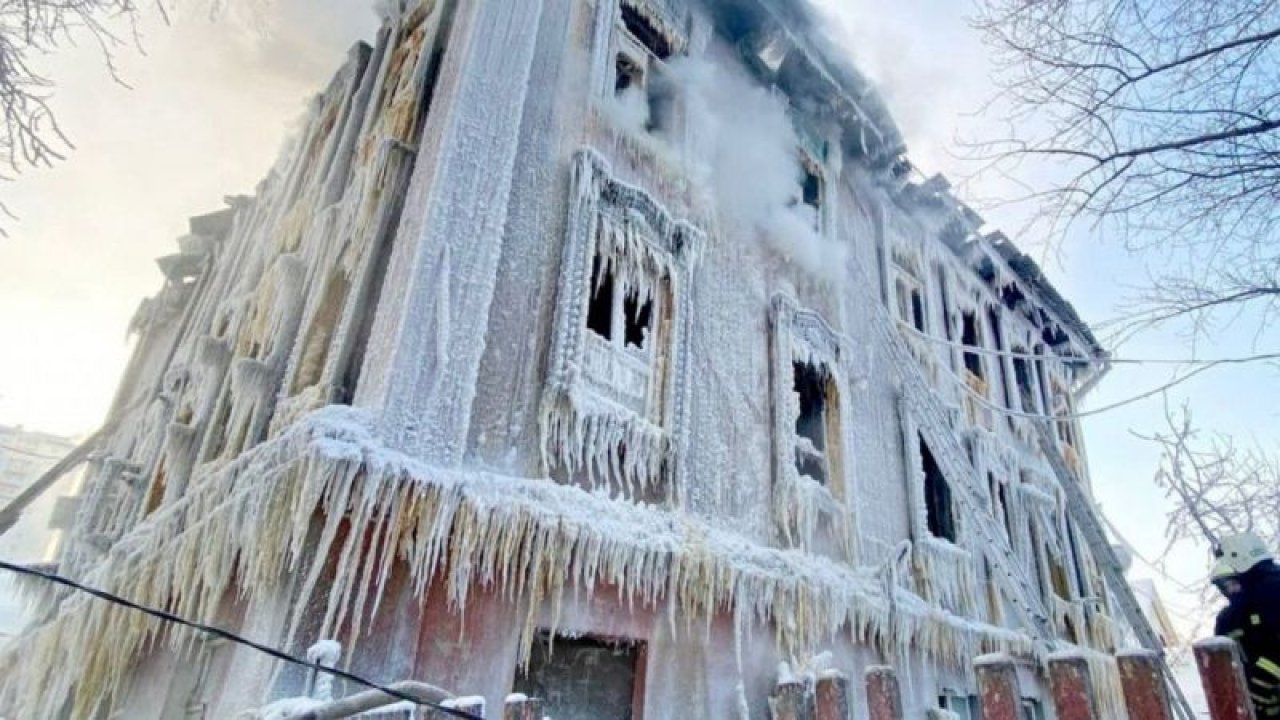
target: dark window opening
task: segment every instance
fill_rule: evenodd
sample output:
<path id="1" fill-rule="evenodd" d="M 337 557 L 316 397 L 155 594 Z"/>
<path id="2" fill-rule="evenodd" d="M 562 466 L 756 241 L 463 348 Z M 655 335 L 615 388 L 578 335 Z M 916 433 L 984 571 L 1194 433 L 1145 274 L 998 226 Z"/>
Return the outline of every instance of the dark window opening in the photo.
<path id="1" fill-rule="evenodd" d="M 811 364 L 793 362 L 794 390 L 799 398 L 799 413 L 796 420 L 795 431 L 798 439 L 808 440 L 797 444 L 796 457 L 797 471 L 823 484 L 827 483 L 827 474 L 825 453 L 827 447 L 826 432 L 829 379 L 821 369 Z"/>
<path id="2" fill-rule="evenodd" d="M 621 9 L 621 15 L 622 21 L 628 32 L 658 58 L 665 60 L 672 54 L 672 49 L 666 37 L 643 15 L 629 4 L 623 3 Z"/>
<path id="3" fill-rule="evenodd" d="M 643 84 L 643 71 L 638 65 L 625 55 L 619 54 L 616 59 L 615 68 L 615 96 L 621 96 L 628 90 L 632 88 L 641 88 Z"/>
<path id="4" fill-rule="evenodd" d="M 918 288 L 911 291 L 911 309 L 913 326 L 921 332 L 925 332 L 925 312 L 922 294 Z"/>
<path id="5" fill-rule="evenodd" d="M 928 529 L 933 536 L 945 539 L 954 543 L 957 537 L 952 509 L 951 493 L 948 483 L 922 436 L 919 440 L 919 446 L 924 472 L 924 490 Z"/>
<path id="6" fill-rule="evenodd" d="M 822 181 L 818 174 L 814 172 L 804 163 L 802 163 L 804 173 L 802 187 L 802 202 L 816 210 L 820 209 L 822 197 Z"/>
<path id="7" fill-rule="evenodd" d="M 1003 519 L 1005 532 L 1006 536 L 1012 545 L 1014 536 L 1013 525 L 1008 497 L 1008 483 L 1000 483 L 997 492 L 997 498 Z"/>
<path id="8" fill-rule="evenodd" d="M 630 720 L 638 715 L 637 708 L 641 706 L 646 647 L 643 642 L 615 641 L 589 637 L 571 638 L 544 633 L 534 640 L 527 666 L 517 672 L 512 691 L 544 700 L 544 714 L 559 720 Z"/>
<path id="9" fill-rule="evenodd" d="M 950 320 L 950 308 L 948 298 L 948 285 L 945 271 L 940 265 L 936 269 L 942 302 L 943 329 L 945 338 L 949 341 L 953 340 Z"/>
<path id="10" fill-rule="evenodd" d="M 1046 570 L 1044 566 L 1044 559 L 1041 554 L 1043 547 L 1038 529 L 1035 522 L 1029 519 L 1028 524 L 1031 546 L 1031 552 L 1037 585 L 1040 589 L 1041 597 L 1047 601 L 1049 590 L 1046 586 L 1045 581 Z"/>
<path id="11" fill-rule="evenodd" d="M 1012 398 L 1010 385 L 1004 361 L 1002 355 L 996 355 L 994 360 L 998 370 L 997 374 L 1000 380 L 1001 394 L 1005 407 L 1012 407 Z M 1004 349 L 1001 338 L 1001 329 L 999 313 L 993 306 L 988 312 L 988 317 L 996 350 L 1002 353 Z"/>
<path id="12" fill-rule="evenodd" d="M 1015 357 L 1013 361 L 1015 380 L 1018 389 L 1018 393 L 1022 403 L 1022 410 L 1028 412 L 1034 412 L 1035 404 L 1033 382 L 1027 360 L 1021 357 Z M 1014 353 L 1025 353 L 1025 351 L 1015 347 Z"/>
<path id="13" fill-rule="evenodd" d="M 652 318 L 653 302 L 651 298 L 640 304 L 638 293 L 630 292 L 624 299 L 624 332 L 625 344 L 638 348 L 646 348 L 646 342 L 652 331 Z"/>
<path id="14" fill-rule="evenodd" d="M 614 294 L 614 280 L 613 273 L 602 268 L 601 260 L 598 255 L 594 258 L 587 321 L 587 328 L 606 339 L 612 339 L 613 302 Z"/>
<path id="15" fill-rule="evenodd" d="M 963 313 L 962 344 L 966 346 L 975 348 L 980 347 L 977 319 L 973 313 Z M 981 356 L 977 353 L 966 351 L 963 357 L 965 367 L 970 373 L 979 378 L 984 378 Z"/>
<path id="16" fill-rule="evenodd" d="M 1087 580 L 1083 565 L 1083 561 L 1077 541 L 1072 521 L 1069 518 L 1066 522 L 1066 529 L 1068 544 L 1071 554 L 1071 561 L 1080 593 L 1087 596 L 1089 593 L 1089 584 Z"/>

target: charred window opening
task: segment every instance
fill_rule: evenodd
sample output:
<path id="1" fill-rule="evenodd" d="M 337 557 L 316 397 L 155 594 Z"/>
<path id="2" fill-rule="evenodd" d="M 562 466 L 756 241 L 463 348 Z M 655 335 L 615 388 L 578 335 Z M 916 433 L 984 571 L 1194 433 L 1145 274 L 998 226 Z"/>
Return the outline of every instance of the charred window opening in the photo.
<path id="1" fill-rule="evenodd" d="M 830 385 L 830 378 L 823 369 L 812 364 L 795 362 L 793 366 L 794 390 L 799 400 L 799 412 L 795 423 L 796 443 L 796 467 L 798 474 L 809 477 L 824 485 L 828 482 L 827 451 L 827 431 Z"/>
<path id="2" fill-rule="evenodd" d="M 670 43 L 661 31 L 646 17 L 635 8 L 627 3 L 623 3 L 621 9 L 621 16 L 622 22 L 627 31 L 649 51 L 660 60 L 666 60 L 672 55 L 672 49 Z"/>
<path id="3" fill-rule="evenodd" d="M 644 69 L 632 59 L 623 54 L 618 54 L 615 63 L 615 83 L 614 88 L 615 96 L 621 97 L 629 89 L 644 89 Z"/>
<path id="4" fill-rule="evenodd" d="M 1001 329 L 1000 316 L 997 308 L 991 307 L 988 311 L 988 318 L 996 351 L 1001 354 L 994 358 L 1000 383 L 1001 395 L 1005 407 L 1012 407 L 1012 401 L 1011 386 L 1002 354 L 1004 349 L 1001 338 Z"/>
<path id="5" fill-rule="evenodd" d="M 593 332 L 607 340 L 612 338 L 612 325 L 614 309 L 614 280 L 612 271 L 604 270 L 600 257 L 596 254 L 593 264 L 587 319 L 587 327 Z"/>
<path id="6" fill-rule="evenodd" d="M 981 347 L 980 336 L 976 314 L 967 312 L 963 313 L 962 342 L 966 347 L 977 348 Z M 964 351 L 963 360 L 965 368 L 968 372 L 979 379 L 984 379 L 982 356 L 978 352 Z"/>
<path id="7" fill-rule="evenodd" d="M 823 185 L 822 180 L 818 173 L 808 166 L 808 163 L 803 163 L 802 193 L 801 198 L 802 202 L 812 208 L 816 211 L 820 210 L 822 203 L 822 195 Z"/>
<path id="8" fill-rule="evenodd" d="M 923 297 L 919 289 L 915 289 L 911 295 L 911 311 L 912 321 L 915 328 L 923 332 L 925 329 L 925 313 Z"/>
<path id="9" fill-rule="evenodd" d="M 918 283 L 907 273 L 900 271 L 895 285 L 895 289 L 899 315 L 902 320 L 911 323 L 912 327 L 921 333 L 926 331 L 926 314 L 923 293 Z"/>
<path id="10" fill-rule="evenodd" d="M 653 305 L 652 299 L 647 299 L 641 304 L 638 293 L 632 292 L 627 294 L 624 300 L 623 312 L 625 325 L 624 332 L 624 338 L 626 345 L 640 349 L 645 347 L 651 332 Z"/>
<path id="11" fill-rule="evenodd" d="M 1016 384 L 1021 402 L 1022 410 L 1026 412 L 1035 412 L 1035 393 L 1031 371 L 1027 359 L 1020 357 L 1014 357 L 1013 364 Z M 1025 354 L 1026 351 L 1015 346 L 1013 350 L 1015 354 Z"/>
<path id="12" fill-rule="evenodd" d="M 533 642 L 527 666 L 517 672 L 512 691 L 543 699 L 545 714 L 558 720 L 629 720 L 639 716 L 642 705 L 646 648 L 644 642 L 604 639 L 587 636 L 574 638 L 543 633 Z"/>
<path id="13" fill-rule="evenodd" d="M 643 13 L 624 2 L 621 11 L 621 21 L 618 34 L 618 51 L 614 63 L 614 96 L 629 108 L 629 112 L 644 113 L 643 129 L 650 134 L 661 134 L 672 130 L 675 124 L 677 94 L 675 85 L 664 71 L 664 63 L 672 54 L 671 40 Z"/>
<path id="14" fill-rule="evenodd" d="M 942 538 L 954 543 L 957 538 L 952 506 L 951 489 L 927 444 L 920 436 L 919 447 L 924 473 L 924 493 L 928 530 L 935 537 Z"/>
<path id="15" fill-rule="evenodd" d="M 1005 533 L 1011 544 L 1014 537 L 1013 525 L 1008 494 L 1008 483 L 1001 483 L 998 488 L 997 495 L 997 499 L 1003 521 Z"/>
<path id="16" fill-rule="evenodd" d="M 1046 560 L 1043 555 L 1044 547 L 1036 521 L 1028 518 L 1028 532 L 1031 544 L 1031 552 L 1035 574 L 1042 598 L 1047 600 L 1050 590 L 1046 583 L 1047 571 L 1045 567 Z"/>

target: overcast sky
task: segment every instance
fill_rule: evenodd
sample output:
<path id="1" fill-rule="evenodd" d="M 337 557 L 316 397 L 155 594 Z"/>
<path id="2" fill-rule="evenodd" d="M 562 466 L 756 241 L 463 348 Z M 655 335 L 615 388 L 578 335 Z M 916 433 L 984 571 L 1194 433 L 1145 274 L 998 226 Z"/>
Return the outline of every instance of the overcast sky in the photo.
<path id="1" fill-rule="evenodd" d="M 354 40 L 371 36 L 376 21 L 363 0 L 277 0 L 215 20 L 196 12 L 178 16 L 172 27 L 150 20 L 142 26 L 146 56 L 124 51 L 118 59 L 128 89 L 109 78 L 94 46 L 71 49 L 44 60 L 59 90 L 53 107 L 77 148 L 67 161 L 0 187 L 5 204 L 19 217 L 0 247 L 0 421 L 63 434 L 84 434 L 100 423 L 129 350 L 124 331 L 140 298 L 157 290 L 161 279 L 153 258 L 171 252 L 189 216 L 220 208 L 223 195 L 249 193 L 273 161 L 310 95 L 320 90 Z M 831 30 L 880 88 L 902 128 L 917 166 L 960 176 L 965 170 L 949 153 L 964 119 L 991 91 L 984 47 L 964 22 L 964 5 L 950 0 L 900 0 L 892 5 L 874 0 L 818 0 L 832 12 Z M 1097 493 L 1106 511 L 1141 552 L 1152 557 L 1160 551 L 1165 501 L 1151 482 L 1157 453 L 1128 432 L 1158 427 L 1162 405 L 1156 399 L 1088 420 L 1085 429 Z M 1105 238 L 1081 237 L 1044 262 L 1047 273 L 1090 323 L 1114 317 L 1125 287 L 1142 281 L 1146 268 Z M 1269 368 L 1235 368 L 1208 374 L 1180 388 L 1174 398 L 1190 397 L 1203 424 L 1271 443 L 1278 428 L 1271 401 L 1277 377 Z M 1115 370 L 1089 401 L 1096 408 L 1131 396 L 1168 378 L 1169 368 L 1142 366 Z M 1121 349 L 1126 356 L 1185 358 L 1189 350 L 1176 337 L 1152 335 Z M 1202 549 L 1187 548 L 1176 555 L 1169 571 L 1187 585 L 1202 585 L 1207 560 Z M 1161 581 L 1174 614 L 1191 607 L 1196 599 Z M 1219 348 L 1202 348 L 1203 355 L 1227 355 L 1249 345 L 1253 338 L 1232 336 Z M 996 212 L 986 215 L 997 224 L 1016 216 Z M 1039 247 L 1034 238 L 1019 238 L 1023 247 Z"/>

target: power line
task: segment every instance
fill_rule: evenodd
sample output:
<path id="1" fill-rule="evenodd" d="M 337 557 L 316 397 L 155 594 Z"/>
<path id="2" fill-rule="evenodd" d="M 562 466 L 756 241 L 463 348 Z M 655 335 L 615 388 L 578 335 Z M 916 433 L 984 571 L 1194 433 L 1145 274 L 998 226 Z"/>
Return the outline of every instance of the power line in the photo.
<path id="1" fill-rule="evenodd" d="M 1004 350 L 970 345 L 947 338 L 939 337 L 921 330 L 905 320 L 897 318 L 896 323 L 912 334 L 933 343 L 961 350 L 968 353 L 1016 359 L 1041 360 L 1053 359 L 1066 362 L 1075 361 L 1088 362 L 1090 358 L 1083 356 L 1066 356 Z M 1202 359 L 1139 358 L 1106 357 L 1106 362 L 1113 364 L 1203 366 L 1207 365 L 1237 364 L 1270 360 L 1280 360 L 1280 352 L 1230 358 Z"/>
<path id="2" fill-rule="evenodd" d="M 467 712 L 435 703 L 427 702 L 387 686 L 382 685 L 353 673 L 302 659 L 280 650 L 248 639 L 224 629 L 188 620 L 166 611 L 142 605 L 105 591 L 83 585 L 66 577 L 27 566 L 0 561 L 0 569 L 40 578 L 46 581 L 65 586 L 92 596 L 165 621 L 191 628 L 209 635 L 251 648 L 274 658 L 361 685 L 418 706 L 424 706 L 447 715 L 468 720 L 484 720 L 479 717 Z"/>
<path id="3" fill-rule="evenodd" d="M 62 459 L 62 456 L 54 455 L 49 455 L 6 445 L 0 444 L 0 450 L 14 453 L 40 459 L 56 461 Z"/>
<path id="4" fill-rule="evenodd" d="M 984 407 L 994 412 L 1013 417 L 1019 417 L 1033 420 L 1066 421 L 1076 420 L 1098 415 L 1136 403 L 1166 391 L 1191 379 L 1204 372 L 1226 364 L 1236 364 L 1253 361 L 1250 359 L 1227 359 L 1199 367 L 1162 385 L 1155 387 L 1137 395 L 1091 410 L 1060 414 L 1051 414 L 1019 411 L 994 403 L 968 385 L 968 381 L 958 375 L 943 363 L 938 364 L 944 374 L 959 385 L 963 391 Z M 1275 356 L 1280 359 L 1280 353 Z"/>

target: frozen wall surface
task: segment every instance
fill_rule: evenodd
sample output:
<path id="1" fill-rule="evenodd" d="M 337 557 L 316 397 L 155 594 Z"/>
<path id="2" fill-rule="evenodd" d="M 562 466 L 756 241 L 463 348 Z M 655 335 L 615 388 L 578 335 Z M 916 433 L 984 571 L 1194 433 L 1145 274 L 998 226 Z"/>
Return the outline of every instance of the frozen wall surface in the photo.
<path id="1" fill-rule="evenodd" d="M 974 692 L 969 662 L 980 653 L 1005 652 L 1026 662 L 1028 703 L 1040 696 L 1037 667 L 1051 648 L 1110 652 L 1127 637 L 1094 554 L 1069 516 L 1046 451 L 1087 479 L 1074 402 L 1106 369 L 1098 343 L 1028 258 L 949 193 L 945 179 L 916 177 L 888 115 L 860 75 L 827 47 L 803 3 L 754 0 L 395 0 L 374 45 L 359 45 L 312 106 L 307 124 L 256 193 L 193 220 L 176 253 L 161 260 L 164 288 L 141 306 L 132 330 L 141 336 L 113 412 L 128 419 L 93 458 L 83 505 L 58 567 L 81 581 L 302 656 L 318 641 L 328 660 L 377 681 L 422 680 L 498 707 L 512 689 L 545 697 L 552 717 L 765 717 L 780 662 L 799 675 L 897 665 L 913 715 Z M 307 670 L 80 596 L 54 595 L 37 624 L 0 657 L 0 706 L 17 716 L 228 717 L 254 707 L 273 718 L 361 688 L 315 681 Z M 1050 446 L 1038 442 L 1036 423 L 1052 418 Z M 1097 685 L 1107 687 L 1108 663 L 1097 661 Z"/>

